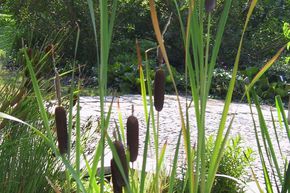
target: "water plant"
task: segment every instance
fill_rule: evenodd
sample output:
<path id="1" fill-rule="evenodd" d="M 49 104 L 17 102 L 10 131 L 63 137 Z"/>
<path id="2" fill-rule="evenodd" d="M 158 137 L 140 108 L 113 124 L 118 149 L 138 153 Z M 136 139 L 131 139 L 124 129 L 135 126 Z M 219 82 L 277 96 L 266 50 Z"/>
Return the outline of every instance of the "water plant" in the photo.
<path id="1" fill-rule="evenodd" d="M 92 160 L 88 161 L 82 151 L 80 117 L 80 101 L 76 99 L 76 126 L 73 127 L 74 86 L 76 63 L 73 64 L 71 89 L 69 98 L 68 121 L 64 110 L 61 106 L 60 93 L 56 93 L 58 100 L 58 106 L 56 110 L 56 123 L 59 148 L 56 147 L 56 137 L 51 130 L 50 122 L 39 84 L 38 74 L 33 65 L 35 59 L 29 48 L 25 47 L 21 50 L 32 85 L 41 119 L 42 130 L 36 128 L 39 124 L 25 122 L 20 119 L 10 116 L 6 113 L 0 113 L 0 117 L 21 123 L 28 127 L 50 147 L 56 163 L 62 163 L 65 168 L 65 178 L 62 182 L 63 186 L 60 188 L 65 192 L 105 192 L 105 149 L 109 148 L 113 156 L 111 163 L 113 186 L 115 193 L 124 191 L 129 193 L 138 192 L 142 193 L 148 190 L 146 186 L 148 175 L 146 170 L 148 147 L 151 139 L 153 139 L 155 168 L 150 186 L 149 191 L 159 193 L 163 191 L 174 192 L 174 187 L 177 176 L 178 157 L 181 145 L 183 145 L 186 153 L 186 165 L 183 182 L 189 193 L 208 193 L 212 192 L 220 164 L 226 152 L 226 146 L 235 116 L 230 117 L 230 124 L 225 127 L 236 81 L 239 62 L 243 44 L 243 40 L 250 18 L 258 0 L 252 0 L 247 15 L 239 44 L 220 122 L 215 137 L 212 153 L 210 157 L 206 158 L 206 108 L 213 74 L 232 0 L 226 0 L 222 3 L 224 7 L 216 29 L 216 34 L 212 39 L 212 21 L 211 14 L 214 10 L 217 1 L 194 0 L 186 1 L 185 6 L 188 10 L 187 20 L 183 21 L 180 12 L 180 6 L 177 1 L 173 0 L 179 19 L 185 53 L 185 75 L 186 87 L 191 89 L 185 94 L 190 97 L 193 102 L 193 106 L 187 101 L 185 111 L 181 104 L 179 92 L 176 85 L 167 54 L 163 35 L 160 30 L 158 18 L 154 0 L 149 0 L 150 10 L 152 22 L 158 44 L 155 48 L 148 49 L 145 53 L 145 66 L 146 74 L 144 75 L 140 48 L 137 42 L 137 53 L 141 92 L 144 109 L 144 120 L 146 129 L 143 153 L 142 168 L 140 173 L 134 174 L 129 166 L 129 161 L 135 161 L 138 154 L 138 120 L 132 116 L 128 117 L 127 128 L 127 147 L 125 147 L 124 127 L 120 117 L 119 121 L 121 133 L 115 141 L 111 139 L 108 128 L 111 118 L 113 99 L 107 111 L 106 109 L 107 83 L 110 47 L 118 1 L 113 0 L 110 5 L 108 0 L 98 1 L 99 9 L 100 33 L 97 32 L 94 4 L 92 0 L 87 0 L 93 28 L 97 53 L 97 60 L 95 64 L 98 68 L 98 90 L 100 102 L 100 117 L 99 122 L 100 138 L 96 145 Z M 166 178 L 162 178 L 162 167 L 168 142 L 163 142 L 160 149 L 159 132 L 160 128 L 159 117 L 162 113 L 165 89 L 164 90 L 165 76 L 164 71 L 160 68 L 156 71 L 153 94 L 147 53 L 157 48 L 163 59 L 172 82 L 178 104 L 178 116 L 180 120 L 179 136 L 176 145 L 172 169 Z M 285 48 L 284 46 L 258 73 L 246 87 L 246 95 L 250 103 L 250 94 L 252 94 L 259 113 L 259 121 L 263 130 L 263 141 L 271 152 L 269 159 L 273 161 L 278 177 L 277 189 L 282 189 L 281 192 L 286 193 L 288 189 L 289 167 L 285 166 L 285 175 L 283 176 L 276 159 L 272 144 L 266 129 L 253 89 L 254 85 L 261 76 L 274 62 Z M 197 129 L 196 144 L 193 144 L 191 134 L 193 130 L 189 116 L 189 108 L 193 108 L 195 113 Z M 259 149 L 268 192 L 273 192 L 273 186 L 268 178 L 269 173 L 266 169 L 263 158 L 261 149 Z M 289 129 L 279 99 L 276 100 L 289 138 Z M 40 56 L 36 64 L 41 65 L 50 56 L 53 49 Z M 77 29 L 75 52 L 76 57 L 80 31 L 77 23 Z M 82 173 L 83 169 L 87 171 L 88 182 L 85 183 Z M 73 131 L 75 131 L 75 148 L 72 148 L 72 140 Z M 86 166 L 81 170 L 81 158 L 83 158 Z M 128 150 L 131 158 L 127 159 L 126 150 Z M 154 106 L 158 114 L 155 120 Z M 257 146 L 261 148 L 258 137 L 257 138 Z M 79 81 L 76 89 L 81 89 Z M 77 185 L 74 189 L 72 182 Z M 206 167 L 207 162 L 212 163 Z M 54 67 L 57 61 L 53 61 Z M 101 170 L 97 170 L 99 164 Z M 55 76 L 59 77 L 56 71 Z"/>

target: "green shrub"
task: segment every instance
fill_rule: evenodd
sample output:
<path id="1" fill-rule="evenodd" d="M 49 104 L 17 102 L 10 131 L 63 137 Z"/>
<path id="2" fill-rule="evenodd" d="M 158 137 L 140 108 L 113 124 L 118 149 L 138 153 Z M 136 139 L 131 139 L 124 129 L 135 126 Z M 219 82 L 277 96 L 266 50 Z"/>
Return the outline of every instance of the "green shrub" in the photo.
<path id="1" fill-rule="evenodd" d="M 210 91 L 210 95 L 215 98 L 225 98 L 229 85 L 229 83 L 232 77 L 232 72 L 233 71 L 222 68 L 215 68 L 213 74 L 213 79 Z M 237 75 L 236 83 L 233 94 L 233 98 L 237 100 L 241 98 L 243 94 L 244 90 L 244 77 L 239 71 Z"/>
<path id="2" fill-rule="evenodd" d="M 239 135 L 235 137 L 230 139 L 229 139 L 225 148 L 224 154 L 218 168 L 217 174 L 227 175 L 233 177 L 242 181 L 246 181 L 248 177 L 247 174 L 247 167 L 249 167 L 249 162 L 252 162 L 254 158 L 252 154 L 253 150 L 249 148 L 242 147 L 242 140 Z M 231 179 L 223 177 L 216 177 L 213 188 L 211 192 L 214 193 L 242 193 L 244 187 Z M 213 135 L 212 135 L 207 138 L 206 143 L 206 158 L 207 162 L 206 167 L 208 168 L 210 160 L 210 156 L 212 155 L 214 147 L 215 139 Z M 185 192 L 181 190 L 183 190 L 184 186 L 185 174 L 183 174 L 182 179 L 176 181 L 175 192 Z M 245 154 L 249 160 L 246 159 Z"/>
<path id="3" fill-rule="evenodd" d="M 247 176 L 247 170 L 246 170 L 249 165 L 244 153 L 246 154 L 250 161 L 253 161 L 252 154 L 252 148 L 243 148 L 241 142 L 241 136 L 236 137 L 229 140 L 225 149 L 224 155 L 219 165 L 217 174 L 222 174 L 230 176 L 236 178 L 240 180 L 245 181 Z M 216 178 L 212 192 L 215 193 L 234 193 L 243 192 L 243 187 L 232 180 L 227 178 L 221 177 L 216 177 Z M 208 155 L 211 155 L 214 147 L 214 140 L 213 136 L 210 136 L 207 141 L 207 149 Z"/>

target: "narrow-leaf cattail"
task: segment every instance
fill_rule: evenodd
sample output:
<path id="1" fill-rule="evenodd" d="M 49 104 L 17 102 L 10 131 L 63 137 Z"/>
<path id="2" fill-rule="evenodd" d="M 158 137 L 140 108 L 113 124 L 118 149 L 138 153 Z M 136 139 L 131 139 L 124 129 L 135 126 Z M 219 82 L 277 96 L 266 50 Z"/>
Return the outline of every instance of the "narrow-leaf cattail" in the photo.
<path id="1" fill-rule="evenodd" d="M 138 119 L 134 116 L 132 115 L 128 117 L 127 122 L 127 145 L 129 149 L 130 155 L 130 162 L 132 162 L 136 161 L 138 155 L 139 139 L 139 128 Z"/>
<path id="2" fill-rule="evenodd" d="M 164 72 L 161 68 L 157 70 L 155 74 L 154 85 L 154 106 L 156 110 L 157 111 L 161 111 L 163 108 L 164 101 L 165 87 L 165 74 Z"/>
<path id="3" fill-rule="evenodd" d="M 122 193 L 122 186 L 119 186 L 118 180 L 121 178 L 121 174 L 119 173 L 118 168 L 113 159 L 111 159 L 111 176 L 113 187 L 113 192 L 116 193 Z"/>
<path id="4" fill-rule="evenodd" d="M 125 175 L 125 177 L 128 181 L 128 168 L 127 163 L 126 156 L 123 144 L 119 141 L 115 141 L 114 144 L 116 151 L 121 162 L 122 167 Z M 113 155 L 113 161 L 117 169 L 116 172 L 117 179 L 116 184 L 120 187 L 125 186 L 126 184 L 121 172 L 120 168 L 118 168 L 118 166 L 116 162 L 116 159 Z"/>
<path id="5" fill-rule="evenodd" d="M 216 4 L 216 0 L 205 0 L 205 6 L 206 12 L 210 12 L 215 8 Z"/>
<path id="6" fill-rule="evenodd" d="M 55 118 L 57 134 L 58 145 L 60 153 L 61 154 L 67 153 L 68 147 L 68 141 L 67 124 L 67 120 L 66 113 L 65 109 L 61 106 L 59 106 L 55 108 Z"/>

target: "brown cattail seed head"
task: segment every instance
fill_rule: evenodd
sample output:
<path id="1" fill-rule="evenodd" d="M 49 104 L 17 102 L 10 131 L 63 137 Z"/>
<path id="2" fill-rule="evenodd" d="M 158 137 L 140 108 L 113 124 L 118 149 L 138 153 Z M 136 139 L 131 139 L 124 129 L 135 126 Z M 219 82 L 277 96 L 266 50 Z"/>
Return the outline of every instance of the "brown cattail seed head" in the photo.
<path id="1" fill-rule="evenodd" d="M 115 141 L 114 144 L 116 150 L 118 155 L 121 162 L 122 167 L 126 178 L 128 181 L 128 168 L 127 163 L 126 156 L 123 144 L 119 141 Z M 114 157 L 113 156 L 113 161 L 117 169 L 116 175 L 118 176 L 116 183 L 119 187 L 125 186 L 126 184 L 124 179 L 121 173 L 121 171 L 118 167 L 116 162 L 116 158 Z"/>
<path id="2" fill-rule="evenodd" d="M 216 0 L 205 0 L 205 6 L 206 12 L 210 12 L 215 8 L 216 4 Z"/>
<path id="3" fill-rule="evenodd" d="M 121 180 L 121 175 L 118 170 L 118 168 L 113 159 L 111 159 L 111 176 L 113 187 L 113 192 L 116 193 L 122 193 L 122 187 L 121 185 L 120 187 L 118 182 L 120 178 Z"/>
<path id="4" fill-rule="evenodd" d="M 67 153 L 68 147 L 68 141 L 67 124 L 66 112 L 65 109 L 61 106 L 59 106 L 55 108 L 55 120 L 56 124 L 57 136 L 59 150 L 61 154 Z"/>
<path id="5" fill-rule="evenodd" d="M 33 51 L 30 47 L 29 49 L 28 47 L 27 54 L 30 60 L 32 60 L 33 56 Z"/>
<path id="6" fill-rule="evenodd" d="M 157 111 L 161 111 L 163 108 L 164 101 L 165 87 L 165 74 L 164 72 L 161 68 L 157 70 L 155 74 L 154 85 L 154 106 L 156 110 Z"/>
<path id="7" fill-rule="evenodd" d="M 136 161 L 138 155 L 139 139 L 139 128 L 138 119 L 134 116 L 132 115 L 128 117 L 127 122 L 127 144 L 130 154 L 130 161 L 132 162 Z"/>

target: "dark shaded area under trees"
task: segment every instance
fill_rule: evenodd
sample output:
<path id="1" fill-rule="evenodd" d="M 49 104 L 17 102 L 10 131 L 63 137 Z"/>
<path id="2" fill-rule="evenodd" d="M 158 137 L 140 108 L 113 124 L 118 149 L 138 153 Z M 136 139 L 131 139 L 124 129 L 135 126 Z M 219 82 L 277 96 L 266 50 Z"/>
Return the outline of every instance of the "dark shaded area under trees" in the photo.
<path id="1" fill-rule="evenodd" d="M 86 76 L 92 76 L 96 70 L 97 52 L 94 41 L 94 37 L 87 2 L 82 0 L 53 0 L 49 1 L 37 0 L 19 0 L 9 1 L 5 0 L 2 5 L 1 11 L 12 15 L 17 24 L 17 34 L 13 46 L 14 54 L 22 45 L 22 37 L 27 46 L 35 48 L 41 48 L 52 42 L 63 41 L 57 52 L 60 57 L 59 63 L 63 69 L 70 69 L 74 53 L 76 30 L 76 21 L 80 27 L 80 38 L 77 57 L 78 63 L 86 65 L 85 70 Z M 156 46 L 155 37 L 152 26 L 149 9 L 148 2 L 144 0 L 118 0 L 118 5 L 110 56 L 109 85 L 123 92 L 137 92 L 138 82 L 136 61 L 135 38 L 141 39 L 141 48 L 143 52 L 148 48 Z M 246 34 L 240 62 L 240 79 L 237 83 L 237 89 L 243 89 L 243 80 L 247 75 L 250 79 L 267 60 L 271 58 L 287 41 L 282 29 L 283 22 L 289 22 L 290 14 L 290 0 L 268 0 L 266 1 L 259 1 L 252 17 Z M 216 80 L 212 82 L 221 85 L 213 85 L 212 94 L 223 98 L 227 87 L 227 72 L 231 70 L 234 60 L 243 25 L 249 6 L 248 0 L 235 1 L 234 0 L 225 31 L 217 65 Z M 166 24 L 172 12 L 171 22 L 164 36 L 170 61 L 174 68 L 178 86 L 184 88 L 183 78 L 184 64 L 184 54 L 179 21 L 175 6 L 172 1 L 166 0 L 156 2 L 162 29 Z M 261 88 L 261 94 L 277 94 L 275 90 L 269 90 L 270 82 L 280 82 L 279 77 L 283 75 L 284 81 L 290 82 L 289 64 L 285 64 L 286 52 L 279 61 L 267 75 L 262 85 L 269 84 L 267 89 Z M 216 27 L 223 5 L 223 1 L 218 1 L 217 7 L 212 16 L 213 20 L 212 25 Z M 179 1 L 182 15 L 185 21 L 187 16 L 186 1 Z M 150 56 L 154 64 L 155 52 Z M 97 15 L 99 11 L 98 7 L 94 7 Z M 100 24 L 96 20 L 97 32 Z M 280 85 L 283 91 L 283 80 Z M 167 91 L 172 90 L 169 85 Z M 285 95 L 280 89 L 280 94 Z M 65 35 L 61 35 L 65 30 Z M 59 39 L 54 39 L 58 35 Z M 213 31 L 217 29 L 212 27 Z M 240 93 L 235 97 L 239 97 Z"/>

